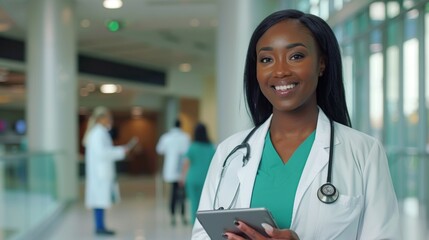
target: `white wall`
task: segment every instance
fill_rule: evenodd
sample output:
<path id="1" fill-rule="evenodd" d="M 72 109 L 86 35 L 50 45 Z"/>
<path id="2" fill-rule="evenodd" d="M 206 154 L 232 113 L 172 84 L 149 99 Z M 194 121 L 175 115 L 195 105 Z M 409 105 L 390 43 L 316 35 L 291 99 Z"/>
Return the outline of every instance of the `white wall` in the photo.
<path id="1" fill-rule="evenodd" d="M 212 75 L 204 78 L 203 81 L 204 86 L 203 88 L 202 95 L 200 103 L 200 121 L 206 125 L 210 139 L 213 143 L 218 143 L 217 126 L 217 107 L 216 78 Z"/>
<path id="2" fill-rule="evenodd" d="M 170 95 L 186 97 L 195 98 L 199 98 L 202 96 L 204 83 L 203 77 L 199 72 L 195 70 L 191 70 L 190 72 L 184 73 L 176 69 L 170 69 L 167 74 L 167 81 L 166 94 Z"/>

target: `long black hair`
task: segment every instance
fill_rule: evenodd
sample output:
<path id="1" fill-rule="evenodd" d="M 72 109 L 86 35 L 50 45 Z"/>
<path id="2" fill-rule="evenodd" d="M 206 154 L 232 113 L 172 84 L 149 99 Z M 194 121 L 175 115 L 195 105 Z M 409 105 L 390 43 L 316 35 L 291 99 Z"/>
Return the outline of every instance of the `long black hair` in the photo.
<path id="1" fill-rule="evenodd" d="M 198 123 L 195 128 L 194 135 L 194 141 L 199 142 L 206 143 L 210 143 L 210 142 L 205 125 L 201 123 Z"/>
<path id="2" fill-rule="evenodd" d="M 347 108 L 344 89 L 340 48 L 334 33 L 327 23 L 322 19 L 314 15 L 301 12 L 297 10 L 288 9 L 275 12 L 264 19 L 257 27 L 253 33 L 248 48 L 244 73 L 244 90 L 248 108 L 255 126 L 259 126 L 272 114 L 273 106 L 263 94 L 260 90 L 256 75 L 256 47 L 257 43 L 263 34 L 272 26 L 284 20 L 293 19 L 297 20 L 307 28 L 311 33 L 319 48 L 320 56 L 324 58 L 325 62 L 325 68 L 323 74 L 319 79 L 316 91 L 317 99 L 317 103 L 327 116 L 332 120 L 351 127 L 351 123 Z"/>

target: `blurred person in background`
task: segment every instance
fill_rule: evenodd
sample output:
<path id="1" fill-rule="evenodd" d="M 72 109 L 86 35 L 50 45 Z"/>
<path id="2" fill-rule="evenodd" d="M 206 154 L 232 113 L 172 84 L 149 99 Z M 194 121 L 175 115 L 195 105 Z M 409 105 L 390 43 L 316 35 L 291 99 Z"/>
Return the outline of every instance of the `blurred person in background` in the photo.
<path id="1" fill-rule="evenodd" d="M 180 203 L 182 221 L 185 225 L 187 222 L 185 215 L 185 192 L 183 187 L 179 183 L 181 177 L 183 164 L 185 155 L 189 147 L 190 141 L 189 137 L 181 128 L 181 122 L 177 119 L 173 128 L 161 136 L 156 147 L 157 154 L 164 155 L 163 176 L 164 181 L 171 184 L 170 206 L 171 220 L 172 225 L 176 224 L 175 214 L 176 212 L 176 205 Z"/>
<path id="2" fill-rule="evenodd" d="M 186 154 L 186 159 L 184 163 L 182 179 L 183 178 L 186 191 L 186 196 L 189 198 L 191 206 L 191 223 L 193 224 L 195 220 L 197 210 L 206 175 L 212 158 L 215 152 L 215 146 L 211 142 L 208 136 L 206 128 L 204 124 L 200 123 L 195 127 L 194 135 L 194 139 Z"/>
<path id="3" fill-rule="evenodd" d="M 121 160 L 125 159 L 126 155 L 137 142 L 137 138 L 133 138 L 127 145 L 118 146 L 114 146 L 109 131 L 112 127 L 113 121 L 110 111 L 104 107 L 100 106 L 95 108 L 88 121 L 88 125 L 83 140 L 83 144 L 86 149 L 85 153 L 86 165 L 86 182 L 85 203 L 87 208 L 94 210 L 95 232 L 98 235 L 114 235 L 114 231 L 107 229 L 105 223 L 105 209 L 110 208 L 113 203 L 117 202 L 120 198 L 118 185 L 116 181 L 115 161 Z"/>

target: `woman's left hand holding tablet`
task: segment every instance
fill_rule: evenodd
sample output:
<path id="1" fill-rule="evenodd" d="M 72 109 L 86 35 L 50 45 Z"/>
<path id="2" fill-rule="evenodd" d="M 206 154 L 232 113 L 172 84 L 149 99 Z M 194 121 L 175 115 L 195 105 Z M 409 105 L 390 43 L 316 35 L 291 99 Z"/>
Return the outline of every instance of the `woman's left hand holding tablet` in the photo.
<path id="1" fill-rule="evenodd" d="M 240 229 L 247 237 L 248 235 L 248 239 L 255 240 L 273 239 L 284 240 L 299 240 L 299 238 L 297 234 L 293 231 L 289 229 L 282 229 L 284 230 L 274 228 L 267 224 L 263 224 L 263 226 L 266 232 L 270 237 L 271 238 L 268 238 L 264 236 L 254 229 L 244 223 L 240 221 L 237 221 L 236 224 L 238 229 Z M 223 235 L 225 239 L 234 240 L 242 240 L 246 239 L 242 237 L 230 232 L 227 232 Z"/>

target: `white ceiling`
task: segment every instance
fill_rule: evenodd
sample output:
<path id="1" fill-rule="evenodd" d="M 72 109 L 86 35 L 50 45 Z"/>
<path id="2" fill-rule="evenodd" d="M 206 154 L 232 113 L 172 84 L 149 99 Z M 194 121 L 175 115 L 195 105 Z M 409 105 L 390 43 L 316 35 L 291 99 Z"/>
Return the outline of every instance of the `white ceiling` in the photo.
<path id="1" fill-rule="evenodd" d="M 124 4 L 122 8 L 114 10 L 102 8 L 102 0 L 76 0 L 76 19 L 77 39 L 79 52 L 148 66 L 161 69 L 166 69 L 177 66 L 182 63 L 190 63 L 197 66 L 193 69 L 210 68 L 213 64 L 213 57 L 215 45 L 215 35 L 217 23 L 217 0 L 123 0 Z M 10 29 L 0 34 L 20 39 L 25 39 L 28 5 L 29 0 L 1 0 L 0 5 L 0 23 L 10 23 Z M 108 31 L 105 24 L 110 20 L 118 20 L 123 23 L 124 28 L 114 33 Z M 90 25 L 87 29 L 80 26 L 81 20 L 90 20 Z M 200 25 L 194 28 L 190 23 L 196 19 Z"/>
<path id="2" fill-rule="evenodd" d="M 104 9 L 102 5 L 102 0 L 76 0 L 76 26 L 78 49 L 79 53 L 146 67 L 161 70 L 177 69 L 181 63 L 190 63 L 193 71 L 198 71 L 202 73 L 212 74 L 214 70 L 214 62 L 218 9 L 218 0 L 123 0 L 124 4 L 121 9 L 114 10 Z M 0 35 L 25 41 L 27 20 L 29 0 L 0 0 Z M 120 20 L 124 26 L 120 31 L 112 33 L 107 30 L 105 23 L 110 20 Z M 80 25 L 82 20 L 89 20 L 90 26 L 85 28 Z M 191 21 L 198 21 L 198 27 L 191 26 Z M 138 95 L 136 91 L 126 93 Z M 6 25 L 7 31 L 1 31 Z M 124 100 L 123 95 L 116 95 Z"/>

